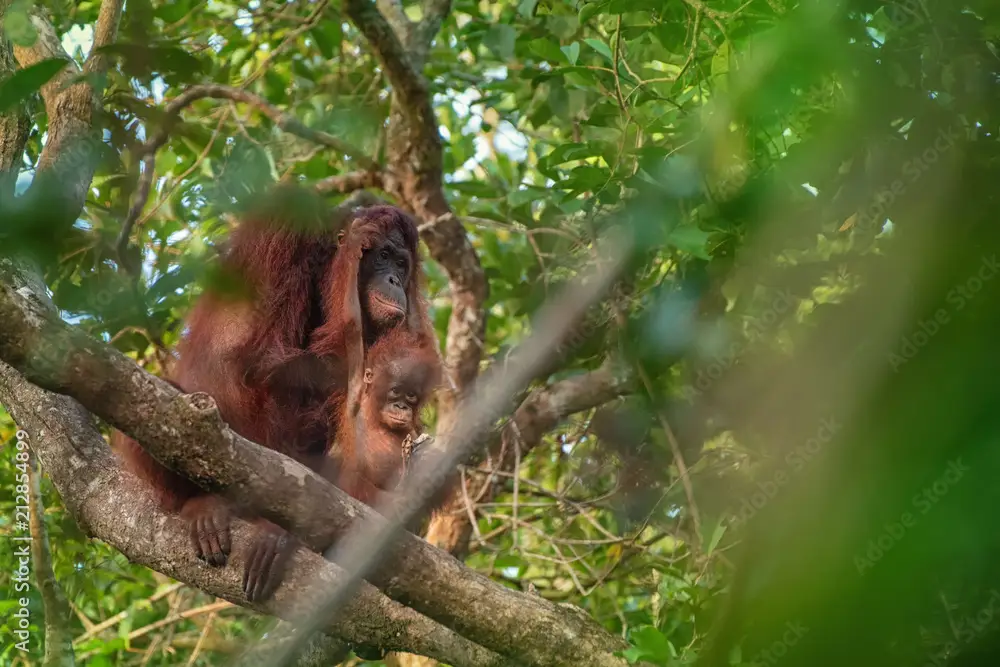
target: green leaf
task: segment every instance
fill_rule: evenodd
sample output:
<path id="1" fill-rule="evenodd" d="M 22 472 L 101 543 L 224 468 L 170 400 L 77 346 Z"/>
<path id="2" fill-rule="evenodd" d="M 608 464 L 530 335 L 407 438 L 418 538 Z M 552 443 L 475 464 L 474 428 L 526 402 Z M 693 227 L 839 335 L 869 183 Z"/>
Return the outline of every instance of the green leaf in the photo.
<path id="1" fill-rule="evenodd" d="M 122 69 L 127 75 L 139 77 L 149 77 L 154 73 L 175 78 L 175 83 L 192 81 L 204 70 L 200 59 L 179 47 L 174 46 L 119 43 L 103 46 L 97 51 L 123 57 Z"/>
<path id="2" fill-rule="evenodd" d="M 172 2 L 157 3 L 155 11 L 156 16 L 160 18 L 167 23 L 173 23 L 182 19 L 190 10 L 190 5 L 189 0 L 176 0 Z"/>
<path id="3" fill-rule="evenodd" d="M 527 188 L 510 192 L 507 197 L 507 201 L 511 207 L 516 208 L 535 201 L 539 201 L 549 194 L 549 191 L 541 188 L 533 187 L 527 187 Z"/>
<path id="4" fill-rule="evenodd" d="M 550 153 L 543 158 L 547 167 L 554 167 L 570 161 L 601 155 L 601 145 L 596 143 L 590 144 L 563 143 L 559 145 Z"/>
<path id="5" fill-rule="evenodd" d="M 634 664 L 638 662 L 644 656 L 643 652 L 639 649 L 634 647 L 630 647 L 622 652 L 622 656 L 625 657 L 629 664 Z"/>
<path id="6" fill-rule="evenodd" d="M 544 38 L 540 38 L 531 41 L 529 44 L 531 51 L 540 57 L 548 61 L 555 63 L 560 62 L 560 48 L 557 43 L 550 39 Z"/>
<path id="7" fill-rule="evenodd" d="M 676 656 L 676 650 L 665 636 L 656 628 L 652 626 L 643 626 L 633 630 L 630 634 L 631 643 L 642 653 L 638 658 L 650 660 L 663 664 Z"/>
<path id="8" fill-rule="evenodd" d="M 524 564 L 522 559 L 518 556 L 514 554 L 504 554 L 497 557 L 494 564 L 497 568 L 520 567 Z"/>
<path id="9" fill-rule="evenodd" d="M 727 530 L 727 526 L 724 520 L 720 520 L 713 532 L 706 550 L 706 556 L 710 556 L 721 540 Z"/>
<path id="10" fill-rule="evenodd" d="M 495 24 L 490 27 L 482 43 L 495 54 L 501 60 L 509 60 L 513 54 L 517 34 L 514 27 L 506 24 Z"/>
<path id="11" fill-rule="evenodd" d="M 571 64 L 576 65 L 580 51 L 580 46 L 579 42 L 575 42 L 566 46 L 560 47 L 560 50 L 564 53 Z"/>
<path id="12" fill-rule="evenodd" d="M 343 38 L 341 25 L 339 21 L 324 21 L 310 30 L 309 33 L 315 41 L 317 46 L 324 58 L 331 59 L 336 55 L 337 49 Z"/>
<path id="13" fill-rule="evenodd" d="M 572 176 L 561 184 L 564 188 L 577 190 L 581 191 L 596 188 L 605 184 L 609 180 L 610 170 L 603 168 L 589 165 L 585 165 L 573 169 L 570 174 Z"/>
<path id="14" fill-rule="evenodd" d="M 668 242 L 679 250 L 685 252 L 702 259 L 711 259 L 706 249 L 709 233 L 704 231 L 692 224 L 688 224 L 679 226 L 673 229 L 667 238 Z"/>
<path id="15" fill-rule="evenodd" d="M 17 105 L 36 92 L 59 73 L 67 64 L 66 60 L 58 58 L 45 60 L 16 72 L 11 76 L 0 82 L 0 113 L 3 113 Z"/>
<path id="16" fill-rule="evenodd" d="M 561 40 L 567 40 L 573 38 L 576 33 L 579 26 L 578 20 L 575 15 L 551 15 L 547 18 L 546 25 L 550 33 Z"/>
<path id="17" fill-rule="evenodd" d="M 456 181 L 448 184 L 448 187 L 452 188 L 459 192 L 472 196 L 483 197 L 496 197 L 498 194 L 496 187 L 489 184 L 478 181 Z"/>
<path id="18" fill-rule="evenodd" d="M 521 1 L 518 7 L 518 11 L 520 15 L 526 18 L 530 18 L 533 14 L 539 0 L 521 0 Z"/>
<path id="19" fill-rule="evenodd" d="M 730 43 L 726 41 L 721 44 L 712 58 L 711 65 L 711 74 L 716 84 L 720 89 L 725 90 L 728 82 L 728 75 L 730 71 Z"/>
<path id="20" fill-rule="evenodd" d="M 38 37 L 38 32 L 31 20 L 30 11 L 33 3 L 29 1 L 19 0 L 10 5 L 3 20 L 3 30 L 9 40 L 18 46 L 29 47 L 34 45 Z"/>
<path id="21" fill-rule="evenodd" d="M 607 44 L 597 39 L 592 38 L 588 38 L 583 41 L 593 48 L 597 52 L 602 55 L 610 62 L 614 61 L 613 53 Z"/>
<path id="22" fill-rule="evenodd" d="M 581 10 L 579 16 L 579 23 L 584 24 L 589 20 L 607 6 L 607 1 L 601 1 L 585 4 Z"/>

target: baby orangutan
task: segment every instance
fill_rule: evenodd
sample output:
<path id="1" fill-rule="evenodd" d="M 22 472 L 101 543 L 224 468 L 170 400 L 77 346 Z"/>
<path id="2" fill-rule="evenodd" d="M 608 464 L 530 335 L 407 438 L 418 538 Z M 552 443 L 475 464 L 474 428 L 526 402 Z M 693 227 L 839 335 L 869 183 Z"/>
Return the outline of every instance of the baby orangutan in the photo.
<path id="1" fill-rule="evenodd" d="M 426 336 L 412 332 L 405 326 L 399 326 L 384 336 L 369 349 L 364 366 L 363 387 L 349 387 L 348 407 L 340 415 L 336 430 L 336 442 L 331 452 L 329 478 L 352 496 L 372 506 L 381 492 L 393 490 L 399 482 L 405 469 L 404 441 L 407 445 L 421 432 L 420 409 L 441 381 L 439 356 Z"/>

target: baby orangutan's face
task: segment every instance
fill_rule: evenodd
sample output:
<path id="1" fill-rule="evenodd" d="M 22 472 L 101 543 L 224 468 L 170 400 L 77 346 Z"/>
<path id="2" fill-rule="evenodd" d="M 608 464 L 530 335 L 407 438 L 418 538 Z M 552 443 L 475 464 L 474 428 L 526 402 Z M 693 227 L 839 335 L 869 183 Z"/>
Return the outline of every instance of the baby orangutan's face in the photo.
<path id="1" fill-rule="evenodd" d="M 410 359 L 399 359 L 389 362 L 382 370 L 382 377 L 375 376 L 373 396 L 380 406 L 379 414 L 380 420 L 388 429 L 402 433 L 408 433 L 416 428 L 420 408 L 429 391 L 428 385 L 431 378 L 431 371 L 426 364 Z"/>

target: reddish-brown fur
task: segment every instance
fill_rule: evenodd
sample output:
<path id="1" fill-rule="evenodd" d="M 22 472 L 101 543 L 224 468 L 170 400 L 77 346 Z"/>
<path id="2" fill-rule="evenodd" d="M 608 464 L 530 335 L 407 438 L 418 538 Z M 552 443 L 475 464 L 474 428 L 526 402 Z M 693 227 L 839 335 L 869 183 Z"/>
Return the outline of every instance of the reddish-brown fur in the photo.
<path id="1" fill-rule="evenodd" d="M 421 291 L 421 274 L 416 227 L 410 218 L 394 207 L 382 206 L 359 211 L 339 251 L 333 234 L 310 232 L 263 220 L 247 220 L 232 235 L 223 266 L 244 276 L 255 297 L 235 299 L 213 291 L 202 295 L 187 321 L 189 331 L 178 346 L 179 359 L 168 378 L 184 392 L 206 392 L 214 398 L 223 419 L 240 435 L 292 457 L 317 471 L 323 467 L 332 444 L 329 428 L 331 415 L 337 420 L 347 399 L 349 337 L 366 349 L 385 333 L 366 288 L 359 304 L 358 271 L 363 251 L 395 229 L 402 237 L 414 263 L 406 285 L 407 305 L 405 323 L 421 340 L 435 340 Z M 164 510 L 181 512 L 191 523 L 192 537 L 199 555 L 214 565 L 224 564 L 229 551 L 229 504 L 216 495 L 208 494 L 187 479 L 161 466 L 136 442 L 116 431 L 111 439 L 131 469 L 151 484 Z M 244 583 L 249 600 L 267 597 L 273 589 L 282 554 L 289 552 L 290 539 L 282 529 L 260 518 L 261 537 L 247 561 Z"/>
<path id="2" fill-rule="evenodd" d="M 331 452 L 332 468 L 328 474 L 338 485 L 356 498 L 372 504 L 381 492 L 392 490 L 399 481 L 404 465 L 402 444 L 407 435 L 414 439 L 421 431 L 420 410 L 441 381 L 441 370 L 439 356 L 432 340 L 401 325 L 388 333 L 370 348 L 365 361 L 366 371 L 355 416 L 349 406 L 332 413 L 336 430 L 336 446 Z M 402 415 L 392 406 L 406 400 L 408 408 Z M 330 407 L 340 408 L 335 400 Z"/>

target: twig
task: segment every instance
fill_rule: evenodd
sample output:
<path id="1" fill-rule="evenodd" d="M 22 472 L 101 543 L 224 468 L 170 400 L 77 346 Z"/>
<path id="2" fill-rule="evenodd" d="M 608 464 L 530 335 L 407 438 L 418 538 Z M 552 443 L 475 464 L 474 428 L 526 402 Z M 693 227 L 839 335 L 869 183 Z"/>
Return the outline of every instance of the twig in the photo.
<path id="1" fill-rule="evenodd" d="M 121 612 L 95 625 L 82 634 L 73 641 L 74 646 L 78 646 L 90 638 L 99 634 L 103 631 L 117 624 L 129 616 L 136 609 L 130 609 Z M 182 587 L 183 583 L 177 582 L 155 593 L 140 604 L 140 606 L 150 605 Z"/>
<path id="2" fill-rule="evenodd" d="M 474 535 L 481 546 L 485 548 L 486 544 L 478 527 L 478 523 L 475 516 L 475 510 L 473 503 L 468 494 L 466 471 L 463 467 L 460 471 L 460 476 L 461 488 L 463 499 L 463 503 L 466 509 L 468 518 Z"/>
<path id="3" fill-rule="evenodd" d="M 440 30 L 444 20 L 451 8 L 451 0 L 423 0 L 423 17 L 419 24 L 412 28 L 409 42 L 412 55 L 421 65 L 426 62 L 430 47 L 435 37 Z"/>
<path id="4" fill-rule="evenodd" d="M 514 446 L 514 454 L 515 458 L 513 476 L 513 495 L 512 520 L 514 527 L 514 531 L 512 535 L 512 545 L 514 549 L 519 549 L 518 512 L 518 508 L 520 485 L 521 445 L 522 440 L 520 432 L 515 421 L 510 421 L 510 429 Z"/>
<path id="5" fill-rule="evenodd" d="M 701 529 L 700 514 L 695 499 L 689 474 L 689 470 L 684 461 L 681 449 L 673 431 L 664 415 L 658 411 L 657 416 L 666 435 L 678 470 L 688 503 L 700 551 L 703 547 L 703 540 Z M 653 394 L 653 386 L 642 365 L 637 365 L 637 372 L 646 390 L 652 398 Z"/>
<path id="6" fill-rule="evenodd" d="M 238 607 L 227 601 L 218 601 L 210 604 L 176 613 L 137 629 L 129 633 L 128 639 L 132 640 L 166 626 L 204 614 L 214 614 L 221 610 Z"/>
<path id="7" fill-rule="evenodd" d="M 633 122 L 623 95 L 618 67 L 618 63 L 621 56 L 621 35 L 622 17 L 620 14 L 617 20 L 615 36 L 615 44 L 613 58 L 613 77 L 615 85 L 615 91 L 620 108 L 625 115 L 628 123 Z M 628 133 L 623 131 L 623 135 Z"/>
<path id="8" fill-rule="evenodd" d="M 46 645 L 45 650 L 45 664 L 58 664 L 71 663 L 73 655 L 70 624 L 71 620 L 70 606 L 54 574 L 52 554 L 48 533 L 44 520 L 45 509 L 41 492 L 41 473 L 36 453 L 32 450 L 29 454 L 28 467 L 29 524 L 31 537 L 30 548 L 35 579 L 43 602 L 43 613 Z"/>
<path id="9" fill-rule="evenodd" d="M 174 184 L 161 198 L 159 202 L 135 224 L 141 225 L 156 213 L 190 174 L 199 167 L 207 156 L 218 137 L 221 129 L 230 112 L 229 108 L 224 110 L 209 141 L 201 152 L 196 158 L 192 165 L 176 178 Z"/>
<path id="10" fill-rule="evenodd" d="M 214 603 L 172 614 L 160 620 L 137 629 L 129 633 L 127 639 L 130 641 L 166 626 L 171 625 L 190 618 L 207 613 L 214 614 L 221 610 L 229 608 L 238 608 L 228 601 L 220 601 Z M 95 649 L 77 657 L 81 661 L 101 650 Z M 152 650 L 155 646 L 155 642 L 150 646 Z"/>
<path id="11" fill-rule="evenodd" d="M 302 25 L 294 29 L 283 39 L 281 43 L 267 54 L 256 70 L 241 83 L 239 87 L 244 88 L 263 75 L 271 60 L 301 35 L 314 27 L 320 20 L 330 0 L 321 0 L 307 18 L 303 20 Z M 290 2 L 286 7 L 291 6 Z"/>

